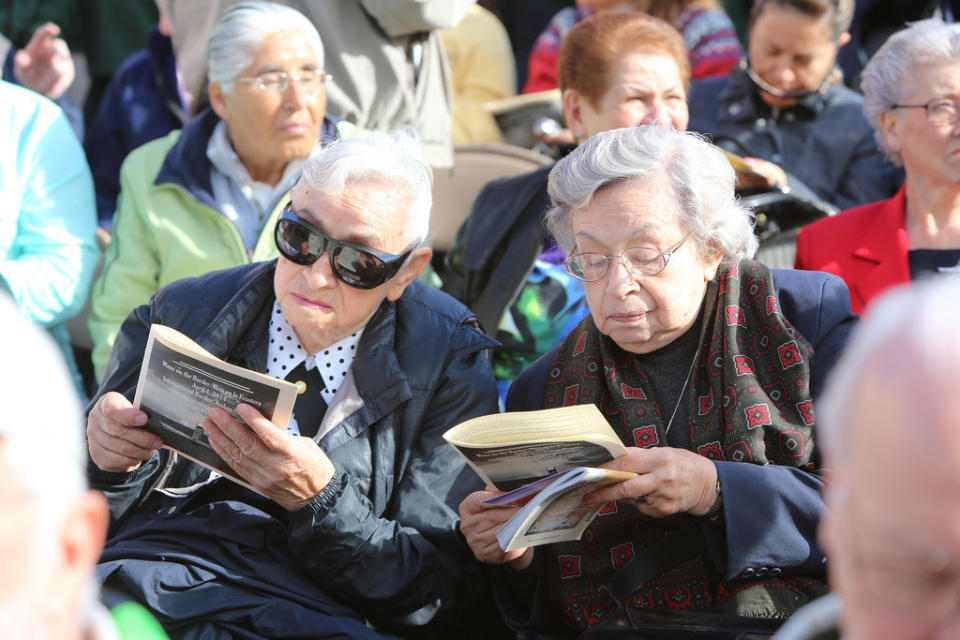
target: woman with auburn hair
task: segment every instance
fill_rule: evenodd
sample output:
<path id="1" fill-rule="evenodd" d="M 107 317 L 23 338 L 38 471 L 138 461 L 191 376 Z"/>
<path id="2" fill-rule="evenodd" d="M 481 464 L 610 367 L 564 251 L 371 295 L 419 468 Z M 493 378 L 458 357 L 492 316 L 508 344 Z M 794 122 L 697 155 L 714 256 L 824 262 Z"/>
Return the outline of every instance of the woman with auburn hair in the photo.
<path id="1" fill-rule="evenodd" d="M 496 180 L 486 185 L 474 203 L 471 213 L 460 229 L 452 249 L 446 256 L 443 290 L 462 301 L 476 313 L 482 325 L 505 346 L 493 355 L 494 370 L 504 387 L 522 369 L 562 338 L 586 313 L 582 284 L 562 270 L 563 253 L 540 222 L 548 207 L 547 178 L 552 164 L 526 174 Z M 640 13 L 599 12 L 571 29 L 560 50 L 559 75 L 566 124 L 578 141 L 606 130 L 656 122 L 683 131 L 688 124 L 686 97 L 690 79 L 690 67 L 682 37 L 669 23 Z"/>
<path id="2" fill-rule="evenodd" d="M 675 26 L 682 34 L 693 78 L 702 78 L 726 75 L 736 64 L 741 54 L 741 48 L 733 25 L 716 0 L 577 0 L 577 6 L 564 8 L 554 16 L 547 28 L 537 39 L 529 57 L 527 80 L 522 92 L 529 93 L 552 89 L 558 86 L 558 60 L 561 43 L 566 35 L 574 26 L 590 16 L 608 9 L 623 11 L 638 11 L 665 21 Z"/>

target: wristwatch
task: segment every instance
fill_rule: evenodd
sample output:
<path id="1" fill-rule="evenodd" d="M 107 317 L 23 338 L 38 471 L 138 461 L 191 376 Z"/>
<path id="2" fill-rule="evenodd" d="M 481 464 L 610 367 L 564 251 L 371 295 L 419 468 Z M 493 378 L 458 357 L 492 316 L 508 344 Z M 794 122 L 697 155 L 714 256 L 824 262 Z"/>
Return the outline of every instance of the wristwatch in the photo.
<path id="1" fill-rule="evenodd" d="M 716 499 L 708 511 L 704 516 L 711 521 L 715 521 L 718 520 L 722 512 L 723 503 L 723 499 L 720 481 L 718 477 L 716 484 Z"/>

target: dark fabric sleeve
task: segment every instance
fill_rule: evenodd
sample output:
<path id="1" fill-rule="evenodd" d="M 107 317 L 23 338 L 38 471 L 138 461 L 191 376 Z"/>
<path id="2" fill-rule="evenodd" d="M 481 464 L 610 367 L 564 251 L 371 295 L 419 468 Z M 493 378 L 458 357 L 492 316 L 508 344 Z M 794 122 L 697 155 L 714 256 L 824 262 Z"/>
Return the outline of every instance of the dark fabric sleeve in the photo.
<path id="1" fill-rule="evenodd" d="M 444 430 L 465 419 L 498 412 L 497 395 L 490 366 L 482 351 L 475 346 L 454 352 L 448 359 L 436 391 L 417 430 L 415 448 L 394 493 L 389 510 L 380 518 L 354 478 L 342 473 L 341 485 L 329 495 L 321 494 L 310 505 L 290 514 L 289 544 L 295 555 L 303 560 L 304 567 L 325 590 L 348 603 L 382 628 L 415 637 L 425 626 L 431 628 L 460 617 L 475 604 L 484 587 L 479 566 L 458 530 L 459 518 L 455 507 L 470 492 L 482 488 L 480 481 L 442 437 Z"/>

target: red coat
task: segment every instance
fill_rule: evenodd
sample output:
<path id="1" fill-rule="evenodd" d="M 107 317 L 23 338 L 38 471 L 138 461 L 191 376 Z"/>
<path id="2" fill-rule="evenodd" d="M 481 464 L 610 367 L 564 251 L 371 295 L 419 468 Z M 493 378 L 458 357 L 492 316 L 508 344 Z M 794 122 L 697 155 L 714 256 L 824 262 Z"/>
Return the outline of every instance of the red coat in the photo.
<path id="1" fill-rule="evenodd" d="M 819 220 L 802 229 L 797 239 L 796 269 L 825 271 L 843 277 L 849 290 L 853 311 L 860 314 L 873 298 L 894 285 L 909 282 L 910 276 L 908 257 L 909 244 L 905 226 L 905 186 L 894 197 L 843 211 L 835 216 Z"/>

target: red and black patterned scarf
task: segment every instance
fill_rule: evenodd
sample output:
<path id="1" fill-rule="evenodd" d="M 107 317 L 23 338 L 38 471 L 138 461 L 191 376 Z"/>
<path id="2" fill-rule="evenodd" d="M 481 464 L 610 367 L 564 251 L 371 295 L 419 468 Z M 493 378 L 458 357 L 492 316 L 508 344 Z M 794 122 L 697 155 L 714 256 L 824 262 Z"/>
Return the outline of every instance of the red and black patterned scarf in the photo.
<path id="1" fill-rule="evenodd" d="M 671 429 L 687 429 L 692 450 L 711 459 L 758 464 L 775 464 L 812 469 L 814 412 L 808 384 L 812 347 L 780 313 L 770 271 L 759 263 L 748 260 L 722 265 L 707 290 L 705 304 L 699 358 L 680 400 L 686 410 L 686 424 L 672 424 Z M 626 446 L 646 447 L 667 446 L 665 427 L 674 408 L 658 406 L 651 383 L 634 355 L 619 348 L 611 339 L 599 332 L 589 315 L 565 340 L 549 370 L 544 401 L 545 408 L 587 403 L 596 404 Z M 691 522 L 693 517 L 683 514 L 666 518 L 645 517 L 627 504 L 609 503 L 577 542 L 549 545 L 543 549 L 552 605 L 570 627 L 585 629 L 597 623 L 617 606 L 604 588 L 616 570 L 667 533 Z M 718 608 L 726 590 L 710 563 L 700 556 L 653 579 L 631 598 L 642 607 L 707 611 Z M 675 374 L 685 378 L 689 372 L 685 366 Z"/>

